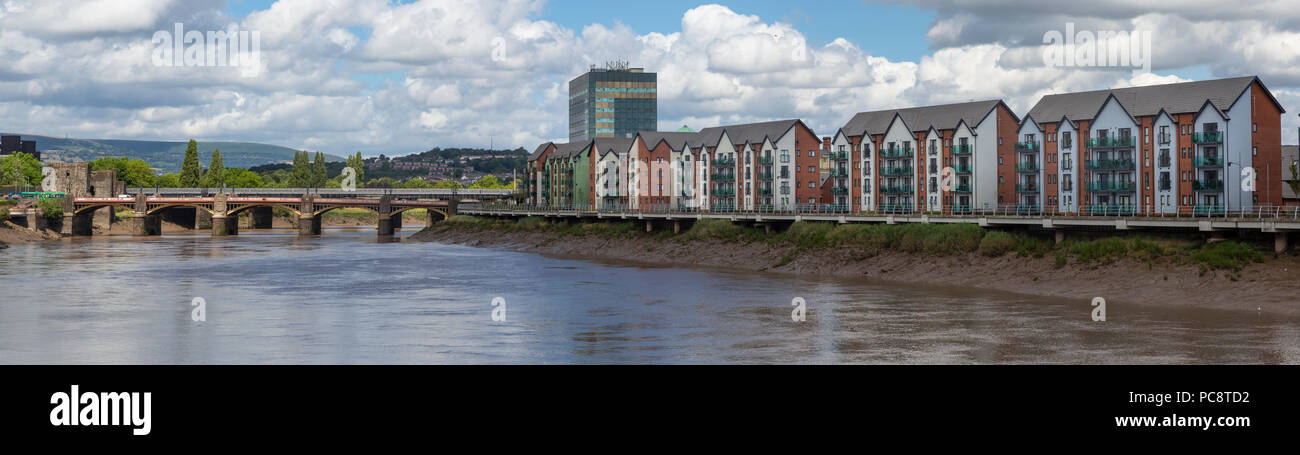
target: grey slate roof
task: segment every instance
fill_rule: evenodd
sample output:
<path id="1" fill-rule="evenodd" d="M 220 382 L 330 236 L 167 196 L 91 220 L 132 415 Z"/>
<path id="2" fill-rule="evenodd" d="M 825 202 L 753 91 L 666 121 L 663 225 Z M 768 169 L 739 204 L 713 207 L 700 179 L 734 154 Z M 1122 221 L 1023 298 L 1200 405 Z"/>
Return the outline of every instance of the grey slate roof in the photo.
<path id="1" fill-rule="evenodd" d="M 559 143 L 555 144 L 556 148 L 555 152 L 550 156 L 553 158 L 564 158 L 571 157 L 578 154 L 587 148 L 591 144 L 590 140 L 586 141 L 565 143 Z"/>
<path id="2" fill-rule="evenodd" d="M 1283 199 L 1296 199 L 1300 197 L 1296 192 L 1292 190 L 1287 180 L 1295 180 L 1300 179 L 1300 176 L 1292 176 L 1290 165 L 1300 159 L 1300 146 L 1294 145 L 1283 145 L 1281 152 L 1282 159 L 1281 163 L 1283 167 L 1282 174 L 1283 186 Z"/>
<path id="3" fill-rule="evenodd" d="M 897 113 L 913 131 L 926 131 L 932 127 L 939 130 L 954 129 L 963 119 L 969 127 L 973 128 L 991 111 L 999 104 L 1002 100 L 988 100 L 972 102 L 864 112 L 855 115 L 841 128 L 845 135 L 854 136 L 862 135 L 864 131 L 870 134 L 884 134 L 892 122 Z"/>
<path id="4" fill-rule="evenodd" d="M 528 161 L 536 161 L 540 156 L 549 146 L 553 144 L 552 142 L 544 142 L 538 146 L 532 154 L 528 157 Z"/>
<path id="5" fill-rule="evenodd" d="M 647 149 L 653 149 L 661 140 L 667 142 L 672 150 L 682 150 L 689 143 L 693 144 L 697 137 L 701 133 L 643 131 L 638 133 L 642 138 Z"/>
<path id="6" fill-rule="evenodd" d="M 1252 76 L 1223 79 L 1092 91 L 1049 95 L 1042 97 L 1030 111 L 1029 115 L 1042 122 L 1055 122 L 1065 116 L 1073 120 L 1089 120 L 1095 116 L 1109 96 L 1113 94 L 1123 107 L 1135 117 L 1156 115 L 1162 108 L 1171 113 L 1181 113 L 1198 112 L 1208 100 L 1221 110 L 1226 111 L 1257 77 Z"/>
<path id="7" fill-rule="evenodd" d="M 697 133 L 701 141 L 696 146 L 702 144 L 711 146 L 716 144 L 724 130 L 733 144 L 760 143 L 766 138 L 776 141 L 800 121 L 796 119 L 783 120 L 706 128 Z M 712 139 L 706 143 L 705 139 Z"/>
<path id="8" fill-rule="evenodd" d="M 634 140 L 629 138 L 596 138 L 594 141 L 594 146 L 596 149 L 598 158 L 608 152 L 612 151 L 618 154 L 625 154 L 630 148 Z"/>

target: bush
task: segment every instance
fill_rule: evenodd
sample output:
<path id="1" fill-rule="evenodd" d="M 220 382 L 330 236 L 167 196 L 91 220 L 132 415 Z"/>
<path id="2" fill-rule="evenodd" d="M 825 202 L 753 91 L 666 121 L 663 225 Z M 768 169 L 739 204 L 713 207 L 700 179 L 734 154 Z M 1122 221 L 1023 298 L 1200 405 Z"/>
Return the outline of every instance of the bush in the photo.
<path id="1" fill-rule="evenodd" d="M 1219 242 L 1205 245 L 1192 255 L 1192 259 L 1210 269 L 1240 271 L 1242 267 L 1253 262 L 1263 262 L 1266 256 L 1256 248 L 1248 244 L 1237 242 Z"/>
<path id="2" fill-rule="evenodd" d="M 979 245 L 978 250 L 980 254 L 991 257 L 996 257 L 1001 256 L 1015 248 L 1017 241 L 1012 234 L 1001 231 L 988 231 L 985 235 Z"/>
<path id="3" fill-rule="evenodd" d="M 40 209 L 46 218 L 51 219 L 63 218 L 63 198 L 41 199 L 36 203 L 36 207 Z"/>

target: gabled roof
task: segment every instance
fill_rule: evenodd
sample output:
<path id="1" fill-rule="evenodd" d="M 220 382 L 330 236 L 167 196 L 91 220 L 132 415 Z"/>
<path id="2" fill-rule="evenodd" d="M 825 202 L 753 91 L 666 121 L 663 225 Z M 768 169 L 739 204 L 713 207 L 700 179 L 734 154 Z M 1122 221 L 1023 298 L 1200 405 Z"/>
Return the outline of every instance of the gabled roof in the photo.
<path id="1" fill-rule="evenodd" d="M 528 161 L 536 161 L 546 149 L 548 149 L 554 143 L 550 142 L 544 142 L 538 146 L 534 152 L 529 156 Z"/>
<path id="2" fill-rule="evenodd" d="M 606 154 L 612 152 L 618 154 L 626 154 L 630 148 L 635 139 L 625 138 L 596 138 L 594 141 L 594 146 L 597 150 L 597 157 L 602 157 Z"/>
<path id="3" fill-rule="evenodd" d="M 1032 115 L 1026 115 L 1022 121 L 1020 122 L 1018 130 L 1023 129 L 1026 123 L 1032 123 L 1034 128 L 1041 132 L 1045 129 L 1034 119 Z"/>
<path id="4" fill-rule="evenodd" d="M 797 124 L 802 122 L 797 119 L 783 120 L 706 128 L 700 131 L 701 138 L 720 137 L 724 130 L 729 138 L 734 144 L 742 144 L 749 143 L 760 144 L 766 139 L 773 141 L 778 140 Z M 715 138 L 712 142 L 719 140 Z"/>
<path id="5" fill-rule="evenodd" d="M 1134 125 L 1142 125 L 1136 118 L 1137 117 L 1122 104 L 1119 99 L 1112 94 L 1107 94 L 1102 103 L 1089 119 L 1094 119 L 1101 114 L 1102 110 L 1113 100 L 1115 103 L 1124 114 Z"/>
<path id="6" fill-rule="evenodd" d="M 672 150 L 679 151 L 684 149 L 687 144 L 696 139 L 699 133 L 689 132 L 667 132 L 643 131 L 637 133 L 642 139 L 647 150 L 655 148 L 661 142 L 666 142 Z"/>
<path id="7" fill-rule="evenodd" d="M 1093 119 L 1108 97 L 1114 96 L 1132 116 L 1153 116 L 1162 109 L 1174 114 L 1198 112 L 1207 99 L 1222 111 L 1226 111 L 1257 78 L 1253 76 L 1147 86 L 1047 95 L 1041 98 L 1030 111 L 1029 115 L 1039 118 L 1053 118 L 1068 117 L 1076 121 Z M 1277 105 L 1270 92 L 1270 99 Z"/>
<path id="8" fill-rule="evenodd" d="M 1207 100 L 1203 105 L 1201 109 L 1198 109 L 1197 114 L 1204 111 L 1208 104 L 1208 108 L 1214 110 L 1221 118 L 1226 120 L 1230 120 L 1230 118 L 1224 111 L 1219 109 L 1211 102 Z"/>
<path id="9" fill-rule="evenodd" d="M 550 155 L 553 158 L 567 158 L 578 154 L 587 149 L 591 142 L 590 140 L 586 141 L 555 144 L 556 148 L 555 152 Z"/>
<path id="10" fill-rule="evenodd" d="M 854 115 L 841 129 L 849 135 L 860 135 L 866 132 L 873 134 L 883 134 L 889 127 L 896 115 L 902 117 L 904 122 L 915 131 L 921 131 L 933 128 L 941 130 L 955 129 L 959 122 L 964 120 L 967 125 L 978 125 L 997 105 L 1002 104 L 1001 100 L 987 100 L 981 101 L 930 106 L 863 112 Z"/>

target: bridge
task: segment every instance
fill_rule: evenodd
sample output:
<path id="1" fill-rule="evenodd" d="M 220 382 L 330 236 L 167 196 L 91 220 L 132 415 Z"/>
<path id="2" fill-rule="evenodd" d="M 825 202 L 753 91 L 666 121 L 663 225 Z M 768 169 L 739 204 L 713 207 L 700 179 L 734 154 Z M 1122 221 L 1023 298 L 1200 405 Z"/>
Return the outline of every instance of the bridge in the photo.
<path id="1" fill-rule="evenodd" d="M 1289 233 L 1300 231 L 1300 207 L 1280 207 L 1258 206 L 1252 209 L 1211 214 L 1179 213 L 1163 215 L 1139 211 L 1121 214 L 1054 213 L 1050 212 L 1024 213 L 1012 208 L 954 212 L 947 209 L 930 213 L 868 213 L 832 210 L 816 207 L 787 211 L 717 211 L 661 207 L 604 209 L 539 207 L 501 204 L 476 204 L 459 209 L 460 214 L 495 217 L 546 217 L 555 219 L 626 220 L 644 221 L 646 231 L 650 233 L 656 223 L 670 224 L 675 232 L 681 231 L 683 224 L 702 219 L 720 219 L 750 224 L 770 230 L 803 221 L 898 224 L 911 223 L 961 223 L 976 224 L 982 227 L 1032 227 L 1054 232 L 1058 243 L 1064 240 L 1067 230 L 1112 230 L 1116 231 L 1149 230 L 1206 232 L 1253 231 L 1275 235 L 1275 251 L 1282 252 L 1288 248 Z"/>
<path id="2" fill-rule="evenodd" d="M 142 190 L 138 189 L 120 197 L 97 198 L 93 197 L 64 198 L 62 234 L 70 236 L 91 235 L 94 213 L 105 207 L 132 209 L 132 234 L 139 236 L 161 235 L 162 215 L 172 208 L 188 208 L 211 217 L 213 236 L 237 235 L 239 227 L 238 221 L 241 213 L 250 211 L 254 229 L 272 228 L 273 210 L 277 208 L 287 210 L 297 221 L 299 235 L 320 235 L 322 216 L 331 210 L 353 208 L 368 210 L 377 214 L 377 231 L 380 236 L 391 236 L 401 225 L 402 214 L 412 209 L 426 209 L 431 224 L 456 214 L 462 196 L 473 202 L 510 197 L 512 190 L 363 190 L 349 191 L 324 189 L 293 195 L 294 189 L 175 189 Z M 208 196 L 208 190 L 217 191 Z"/>

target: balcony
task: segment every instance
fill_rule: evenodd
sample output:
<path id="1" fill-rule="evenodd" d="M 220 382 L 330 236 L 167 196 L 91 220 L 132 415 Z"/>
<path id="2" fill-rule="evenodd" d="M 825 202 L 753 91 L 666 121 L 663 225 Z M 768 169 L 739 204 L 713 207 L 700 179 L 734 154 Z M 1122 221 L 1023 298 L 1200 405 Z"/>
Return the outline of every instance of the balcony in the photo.
<path id="1" fill-rule="evenodd" d="M 889 159 L 890 158 L 896 158 L 913 157 L 915 154 L 914 150 L 909 148 L 896 148 L 894 149 L 884 149 L 879 152 L 881 158 Z"/>
<path id="2" fill-rule="evenodd" d="M 845 195 L 849 194 L 849 189 L 846 187 L 831 187 L 831 194 L 836 195 Z"/>
<path id="3" fill-rule="evenodd" d="M 911 167 L 883 167 L 879 169 L 880 175 L 885 176 L 908 176 L 914 174 L 914 169 Z"/>
<path id="4" fill-rule="evenodd" d="M 735 196 L 735 189 L 729 189 L 723 188 L 725 189 L 715 189 L 713 192 L 713 196 Z"/>
<path id="5" fill-rule="evenodd" d="M 1017 142 L 1014 147 L 1017 152 L 1034 152 L 1038 151 L 1038 145 L 1034 142 Z"/>
<path id="6" fill-rule="evenodd" d="M 757 179 L 760 180 L 773 180 L 773 173 L 769 172 L 759 172 L 757 175 Z"/>
<path id="7" fill-rule="evenodd" d="M 953 167 L 954 172 L 958 174 L 968 174 L 972 172 L 972 167 L 969 165 L 957 165 Z"/>
<path id="8" fill-rule="evenodd" d="M 712 161 L 713 166 L 726 165 L 735 165 L 735 158 L 723 158 L 721 159 L 716 159 Z"/>
<path id="9" fill-rule="evenodd" d="M 831 169 L 828 174 L 833 177 L 848 177 L 849 173 L 848 169 Z"/>
<path id="10" fill-rule="evenodd" d="M 1193 134 L 1192 141 L 1196 144 L 1215 144 L 1223 142 L 1223 132 L 1198 132 Z"/>
<path id="11" fill-rule="evenodd" d="M 881 193 L 888 194 L 911 194 L 914 190 L 910 185 L 904 186 L 900 186 L 882 185 L 879 187 Z"/>
<path id="12" fill-rule="evenodd" d="M 1087 186 L 1087 190 L 1093 192 L 1131 192 L 1136 190 L 1136 186 L 1135 182 L 1090 182 Z"/>
<path id="13" fill-rule="evenodd" d="M 735 181 L 735 175 L 728 173 L 714 173 L 710 175 L 712 180 L 717 181 L 724 181 L 726 182 Z"/>
<path id="14" fill-rule="evenodd" d="M 972 153 L 972 149 L 970 145 L 966 144 L 967 145 L 954 145 L 949 147 L 949 151 L 951 155 L 969 155 Z"/>
<path id="15" fill-rule="evenodd" d="M 1018 163 L 1016 166 L 1016 173 L 1034 173 L 1039 172 L 1040 168 L 1037 163 L 1029 162 L 1027 163 Z"/>
<path id="16" fill-rule="evenodd" d="M 953 187 L 952 192 L 957 193 L 972 193 L 971 184 L 960 184 Z"/>
<path id="17" fill-rule="evenodd" d="M 1038 192 L 1040 187 L 1036 184 L 1016 184 L 1016 192 L 1028 193 L 1031 192 Z"/>
<path id="18" fill-rule="evenodd" d="M 1099 204 L 1095 205 L 1087 206 L 1083 212 L 1092 215 L 1130 215 L 1135 213 L 1133 204 Z"/>
<path id="19" fill-rule="evenodd" d="M 1195 158 L 1193 163 L 1195 167 L 1213 167 L 1218 168 L 1223 166 L 1224 162 L 1221 156 L 1215 155 L 1211 156 L 1199 156 Z"/>
<path id="20" fill-rule="evenodd" d="M 1217 192 L 1223 190 L 1223 180 L 1209 180 L 1204 179 L 1200 180 L 1192 180 L 1192 190 L 1200 192 Z"/>
<path id="21" fill-rule="evenodd" d="M 1136 138 L 1131 136 L 1129 137 L 1105 138 L 1089 139 L 1087 142 L 1087 148 L 1100 148 L 1123 147 L 1132 147 L 1136 145 Z"/>
<path id="22" fill-rule="evenodd" d="M 773 190 L 770 188 L 759 188 L 758 190 L 758 194 L 764 196 L 769 196 L 773 194 Z"/>
<path id="23" fill-rule="evenodd" d="M 833 152 L 829 153 L 829 158 L 832 160 L 849 160 L 849 152 L 841 151 L 839 152 Z"/>
<path id="24" fill-rule="evenodd" d="M 1132 170 L 1136 169 L 1136 162 L 1131 159 L 1116 159 L 1114 160 L 1090 160 L 1086 162 L 1086 168 L 1090 170 Z"/>
<path id="25" fill-rule="evenodd" d="M 759 164 L 769 164 L 767 165 L 773 164 L 774 160 L 774 158 L 770 156 L 762 156 L 764 157 L 759 157 Z"/>

